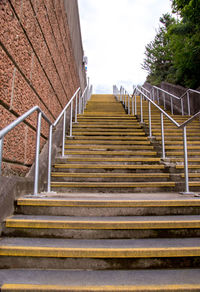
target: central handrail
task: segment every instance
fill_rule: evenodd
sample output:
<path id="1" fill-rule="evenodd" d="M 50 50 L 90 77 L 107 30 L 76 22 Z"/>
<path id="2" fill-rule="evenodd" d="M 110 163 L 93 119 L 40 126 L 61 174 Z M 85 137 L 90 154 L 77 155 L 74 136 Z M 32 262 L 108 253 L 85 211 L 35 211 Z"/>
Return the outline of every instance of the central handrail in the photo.
<path id="1" fill-rule="evenodd" d="M 178 129 L 182 129 L 183 131 L 183 137 L 184 155 L 184 159 L 185 181 L 185 190 L 184 194 L 192 194 L 189 190 L 188 166 L 187 144 L 187 134 L 186 129 L 187 125 L 193 121 L 196 117 L 200 115 L 200 111 L 195 114 L 191 117 L 189 118 L 181 124 L 180 124 L 176 121 L 149 97 L 141 90 L 136 86 L 133 91 L 132 100 L 132 114 L 135 115 L 137 114 L 137 108 L 136 95 L 140 95 L 140 122 L 144 124 L 143 117 L 143 108 L 142 104 L 143 98 L 147 100 L 148 100 L 148 107 L 149 129 L 149 138 L 152 138 L 151 114 L 151 105 L 152 105 L 157 108 L 160 112 L 161 124 L 161 128 L 162 150 L 162 159 L 166 159 L 165 150 L 165 145 L 164 126 L 164 122 L 163 115 L 165 115 Z M 115 89 L 114 94 L 118 93 L 119 92 L 116 86 Z M 122 92 L 126 92 L 127 91 L 123 88 Z M 135 103 L 135 106 L 133 106 L 133 103 Z M 133 99 L 133 95 L 134 97 L 134 102 Z M 148 90 L 145 91 L 149 92 Z M 123 101 L 123 96 L 122 99 Z"/>
<path id="2" fill-rule="evenodd" d="M 39 169 L 39 161 L 40 143 L 41 125 L 42 117 L 49 125 L 49 134 L 48 155 L 48 169 L 47 188 L 47 192 L 51 192 L 51 167 L 52 145 L 52 138 L 53 128 L 57 126 L 58 123 L 63 116 L 62 142 L 62 157 L 64 157 L 65 142 L 66 126 L 66 112 L 70 105 L 71 106 L 70 117 L 70 138 L 72 135 L 73 109 L 74 111 L 74 115 L 75 123 L 77 123 L 78 105 L 79 102 L 79 114 L 84 112 L 84 109 L 86 105 L 87 101 L 90 97 L 92 93 L 92 86 L 89 87 L 89 83 L 85 88 L 82 94 L 80 87 L 77 89 L 70 100 L 63 109 L 55 121 L 51 122 L 45 114 L 40 108 L 39 106 L 35 106 L 19 117 L 14 121 L 1 130 L 0 131 L 0 176 L 1 174 L 2 164 L 3 148 L 3 144 L 5 135 L 16 127 L 16 126 L 25 121 L 25 119 L 35 112 L 38 111 L 36 134 L 36 143 L 35 164 L 34 187 L 34 195 L 38 194 Z M 75 109 L 73 106 L 73 102 L 75 98 Z"/>

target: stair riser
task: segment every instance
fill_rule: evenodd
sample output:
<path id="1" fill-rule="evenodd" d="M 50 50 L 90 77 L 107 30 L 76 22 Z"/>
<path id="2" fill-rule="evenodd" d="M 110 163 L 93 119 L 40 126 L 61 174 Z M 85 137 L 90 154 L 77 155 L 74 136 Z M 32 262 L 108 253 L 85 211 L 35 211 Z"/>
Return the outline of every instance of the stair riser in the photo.
<path id="1" fill-rule="evenodd" d="M 59 207 L 37 206 L 17 206 L 16 210 L 16 214 L 33 215 L 38 215 L 69 216 L 81 216 L 85 217 L 92 216 L 100 217 L 109 216 L 144 216 L 179 215 L 200 215 L 200 207 L 194 207 L 196 206 L 190 207 L 191 206 L 185 207 L 142 207 L 138 208 L 111 207 L 113 208 L 108 207 L 104 207 L 100 208 L 96 207 Z"/>
<path id="2" fill-rule="evenodd" d="M 78 193 L 98 193 L 96 192 L 104 193 L 108 193 L 106 192 L 113 193 L 131 193 L 150 192 L 150 193 L 157 192 L 169 192 L 174 191 L 174 187 L 151 187 L 139 187 L 131 188 L 133 187 L 127 188 L 118 187 L 120 188 L 109 187 L 111 188 L 105 187 L 97 187 L 91 188 L 87 187 L 83 188 L 83 187 L 78 188 L 74 187 L 75 188 L 69 187 L 53 187 L 52 185 L 52 191 L 64 193 L 73 193 L 71 192 Z"/>
<path id="3" fill-rule="evenodd" d="M 88 154 L 73 154 L 65 153 L 65 155 L 69 158 L 103 158 L 103 159 L 106 158 L 139 158 L 137 159 L 142 158 L 140 159 L 148 157 L 149 158 L 153 158 L 157 157 L 157 152 L 156 154 L 154 153 L 152 154 L 151 152 L 147 153 L 142 153 L 142 151 L 139 153 L 134 153 L 131 155 L 125 152 L 120 153 L 116 155 L 111 153 L 113 152 L 112 151 L 108 151 L 110 152 L 106 154 Z M 67 162 L 67 159 L 66 160 Z"/>
<path id="4" fill-rule="evenodd" d="M 70 229 L 71 230 L 63 229 L 55 229 L 47 228 L 49 229 L 19 228 L 7 228 L 2 234 L 6 236 L 31 237 L 52 238 L 80 239 L 130 239 L 137 238 L 135 239 L 154 238 L 174 238 L 178 237 L 180 238 L 191 237 L 195 237 L 200 236 L 200 229 L 152 229 L 148 230 L 144 229 L 136 230 L 93 230 L 74 229 L 76 230 Z"/>
<path id="5" fill-rule="evenodd" d="M 163 169 L 157 169 L 151 168 L 153 169 L 132 168 L 134 169 L 125 168 L 121 169 L 114 166 L 111 168 L 100 168 L 96 169 L 91 167 L 89 168 L 52 168 L 53 172 L 57 172 L 74 173 L 96 173 L 98 170 L 98 173 L 139 173 L 143 172 L 148 173 L 154 172 L 155 173 L 162 171 L 163 173 Z"/>
<path id="6" fill-rule="evenodd" d="M 14 256 L 16 257 L 6 256 L 2 256 L 0 259 L 0 268 L 10 269 L 11 268 L 15 269 L 20 268 L 26 268 L 59 269 L 88 269 L 103 270 L 114 269 L 118 270 L 123 269 L 129 270 L 130 269 L 165 268 L 174 268 L 172 269 L 181 268 L 196 268 L 200 266 L 200 257 L 191 257 L 163 258 L 110 258 L 104 259 L 106 258 L 97 259 L 99 258 L 61 258 L 29 257 L 22 257 Z"/>

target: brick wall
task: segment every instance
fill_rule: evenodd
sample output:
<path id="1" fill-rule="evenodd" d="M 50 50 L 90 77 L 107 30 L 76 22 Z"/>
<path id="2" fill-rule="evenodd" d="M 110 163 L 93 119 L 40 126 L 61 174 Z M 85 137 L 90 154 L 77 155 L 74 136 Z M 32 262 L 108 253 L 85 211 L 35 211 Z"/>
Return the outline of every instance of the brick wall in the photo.
<path id="1" fill-rule="evenodd" d="M 82 69 L 77 67 L 77 63 L 75 59 L 67 16 L 64 5 L 64 0 L 0 0 L 0 122 L 0 129 L 4 127 L 35 105 L 38 105 L 52 121 L 56 118 L 64 106 L 71 97 L 75 91 L 80 85 L 80 77 L 79 71 L 82 70 L 83 77 L 85 73 Z M 37 115 L 35 113 L 27 119 L 25 123 L 21 124 L 8 134 L 4 141 L 3 162 L 3 173 L 6 175 L 14 174 L 25 175 L 28 171 L 33 162 L 34 157 Z M 42 122 L 41 148 L 48 139 L 48 126 L 44 120 Z M 83 56 L 82 44 L 78 43 L 80 53 Z"/>

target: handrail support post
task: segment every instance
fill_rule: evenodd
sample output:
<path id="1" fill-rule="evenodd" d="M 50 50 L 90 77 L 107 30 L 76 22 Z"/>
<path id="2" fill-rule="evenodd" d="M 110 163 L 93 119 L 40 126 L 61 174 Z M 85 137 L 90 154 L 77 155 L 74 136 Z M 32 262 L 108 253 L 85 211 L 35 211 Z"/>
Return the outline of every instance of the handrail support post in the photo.
<path id="1" fill-rule="evenodd" d="M 41 127 L 42 113 L 40 112 L 38 113 L 37 126 L 36 143 L 36 147 L 35 164 L 35 168 L 34 185 L 34 195 L 38 195 L 38 189 L 39 173 L 39 160 L 40 144 L 40 139 Z"/>
<path id="2" fill-rule="evenodd" d="M 184 154 L 184 166 L 185 182 L 185 192 L 181 192 L 181 194 L 188 195 L 193 195 L 194 193 L 189 191 L 189 183 L 188 166 L 188 161 L 187 144 L 187 133 L 186 126 L 184 126 L 183 129 L 183 138 Z"/>
<path id="3" fill-rule="evenodd" d="M 65 149 L 65 142 L 66 128 L 66 110 L 63 115 L 63 127 L 62 142 L 62 157 L 64 157 L 65 153 L 64 155 Z"/>
<path id="4" fill-rule="evenodd" d="M 162 159 L 165 159 L 166 158 L 165 151 L 165 144 L 164 129 L 164 123 L 163 114 L 161 111 L 161 132 L 162 146 Z"/>
<path id="5" fill-rule="evenodd" d="M 51 192 L 51 168 L 52 152 L 52 135 L 53 127 L 54 126 L 50 125 L 49 130 L 49 137 L 48 152 L 48 171 L 47 186 L 47 192 Z"/>
<path id="6" fill-rule="evenodd" d="M 3 150 L 3 146 L 4 138 L 3 136 L 0 140 L 0 175 L 1 177 L 2 169 L 2 164 Z"/>

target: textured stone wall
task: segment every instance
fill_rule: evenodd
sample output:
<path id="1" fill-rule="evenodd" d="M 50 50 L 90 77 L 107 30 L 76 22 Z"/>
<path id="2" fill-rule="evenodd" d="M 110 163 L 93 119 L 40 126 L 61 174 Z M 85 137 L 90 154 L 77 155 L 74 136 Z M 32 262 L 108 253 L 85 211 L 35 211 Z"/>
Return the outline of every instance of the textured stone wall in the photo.
<path id="1" fill-rule="evenodd" d="M 1 129 L 13 121 L 19 116 L 35 105 L 39 105 L 52 122 L 56 118 L 64 106 L 71 97 L 75 91 L 80 85 L 80 76 L 74 54 L 69 26 L 66 12 L 64 4 L 64 0 L 0 0 L 0 127 Z M 28 171 L 33 162 L 34 157 L 37 115 L 35 113 L 27 119 L 25 123 L 21 124 L 6 136 L 4 141 L 3 162 L 3 171 L 5 175 L 16 174 L 25 175 Z M 48 124 L 43 120 L 42 123 L 41 148 L 44 145 L 48 137 Z M 82 56 L 82 44 L 77 43 L 77 49 Z M 82 73 L 84 77 L 84 71 Z"/>

